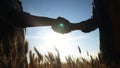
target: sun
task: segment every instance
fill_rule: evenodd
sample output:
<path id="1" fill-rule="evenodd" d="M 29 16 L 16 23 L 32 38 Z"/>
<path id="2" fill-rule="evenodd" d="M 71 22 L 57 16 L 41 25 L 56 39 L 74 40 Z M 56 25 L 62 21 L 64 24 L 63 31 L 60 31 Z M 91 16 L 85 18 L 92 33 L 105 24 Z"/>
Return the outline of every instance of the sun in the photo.
<path id="1" fill-rule="evenodd" d="M 60 54 L 60 57 L 62 61 L 65 61 L 65 56 L 67 56 L 70 55 L 72 53 L 71 51 L 74 51 L 72 49 L 74 49 L 75 46 L 72 46 L 71 42 L 72 43 L 72 40 L 71 40 L 72 39 L 71 36 L 69 34 L 60 34 L 55 32 L 49 32 L 45 34 L 45 37 L 44 38 L 46 37 L 45 41 L 46 41 L 46 46 L 44 46 L 44 49 L 48 50 L 48 52 L 56 53 L 55 48 L 57 48 L 57 50 L 59 51 Z M 54 47 L 56 47 L 54 48 Z"/>
<path id="2" fill-rule="evenodd" d="M 53 32 L 51 32 L 51 34 L 50 32 L 48 36 L 47 34 L 47 39 L 46 39 L 48 43 L 50 43 L 58 49 L 60 50 L 64 48 L 62 47 L 67 47 L 65 46 L 69 45 L 69 37 L 66 35 Z"/>

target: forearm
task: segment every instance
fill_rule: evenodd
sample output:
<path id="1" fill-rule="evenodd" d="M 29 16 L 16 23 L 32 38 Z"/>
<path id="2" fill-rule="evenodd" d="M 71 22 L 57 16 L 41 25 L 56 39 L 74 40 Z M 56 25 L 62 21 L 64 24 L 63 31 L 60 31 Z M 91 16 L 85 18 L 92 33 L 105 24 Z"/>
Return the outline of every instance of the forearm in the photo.
<path id="1" fill-rule="evenodd" d="M 72 30 L 82 30 L 84 32 L 89 32 L 95 30 L 98 26 L 98 22 L 93 19 L 89 19 L 85 21 L 83 21 L 79 23 L 74 24 L 72 28 L 74 29 Z"/>
<path id="2" fill-rule="evenodd" d="M 31 15 L 31 16 L 28 17 L 28 20 L 27 25 L 28 23 L 27 27 L 31 27 L 40 26 L 51 26 L 57 23 L 57 20 L 52 18 L 44 17 L 40 17 Z"/>
<path id="3" fill-rule="evenodd" d="M 41 17 L 32 15 L 26 12 L 22 12 L 15 10 L 11 10 L 13 11 L 9 12 L 7 17 L 8 21 L 10 21 L 12 25 L 22 28 L 30 27 L 41 26 L 51 26 L 55 25 L 58 21 L 59 20 L 51 18 L 45 17 Z"/>

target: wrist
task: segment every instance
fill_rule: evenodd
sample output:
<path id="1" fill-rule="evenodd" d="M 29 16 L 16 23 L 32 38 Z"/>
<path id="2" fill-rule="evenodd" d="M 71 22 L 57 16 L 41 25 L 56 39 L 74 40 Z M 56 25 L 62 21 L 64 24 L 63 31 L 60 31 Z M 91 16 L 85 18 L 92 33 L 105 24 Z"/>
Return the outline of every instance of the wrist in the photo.
<path id="1" fill-rule="evenodd" d="M 79 30 L 80 29 L 79 24 L 80 23 L 72 23 L 71 28 L 72 31 L 77 30 Z"/>

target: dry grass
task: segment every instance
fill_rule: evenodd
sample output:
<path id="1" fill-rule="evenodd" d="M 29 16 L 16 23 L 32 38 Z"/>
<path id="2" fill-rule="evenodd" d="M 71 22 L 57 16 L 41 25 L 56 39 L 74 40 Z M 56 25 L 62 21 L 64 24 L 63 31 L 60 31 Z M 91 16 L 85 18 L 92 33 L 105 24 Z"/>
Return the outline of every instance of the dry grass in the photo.
<path id="1" fill-rule="evenodd" d="M 2 44 L 0 44 L 0 68 L 110 68 L 105 65 L 100 63 L 98 58 L 93 58 L 91 55 L 91 60 L 89 61 L 83 58 L 84 57 L 80 58 L 75 58 L 74 60 L 71 56 L 65 57 L 66 59 L 66 63 L 61 62 L 60 57 L 59 51 L 55 48 L 55 49 L 57 53 L 58 54 L 54 54 L 50 52 L 49 51 L 47 55 L 42 55 L 35 47 L 34 49 L 36 53 L 37 54 L 35 54 L 30 51 L 29 54 L 29 63 L 28 63 L 26 55 L 26 53 L 21 53 L 25 55 L 20 56 L 17 51 L 19 50 L 17 50 L 17 46 L 16 44 L 12 44 L 12 47 L 10 49 L 10 54 L 8 55 L 4 54 L 4 50 L 5 51 Z M 81 50 L 79 46 L 78 49 L 78 50 L 80 53 L 81 55 Z M 26 49 L 23 51 L 21 52 L 27 52 L 28 48 L 27 50 L 27 46 Z M 90 57 L 89 53 L 88 54 Z M 36 55 L 38 56 L 35 56 Z"/>

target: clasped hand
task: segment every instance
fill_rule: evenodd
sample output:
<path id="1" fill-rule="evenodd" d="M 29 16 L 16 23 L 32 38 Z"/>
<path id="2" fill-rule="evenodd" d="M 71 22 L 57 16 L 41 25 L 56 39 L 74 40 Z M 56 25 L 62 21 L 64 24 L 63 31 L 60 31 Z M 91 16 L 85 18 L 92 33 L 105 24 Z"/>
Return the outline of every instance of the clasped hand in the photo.
<path id="1" fill-rule="evenodd" d="M 72 23 L 70 23 L 67 19 L 60 17 L 57 18 L 57 23 L 55 23 L 52 27 L 52 29 L 56 32 L 64 34 L 72 31 L 71 29 Z"/>

